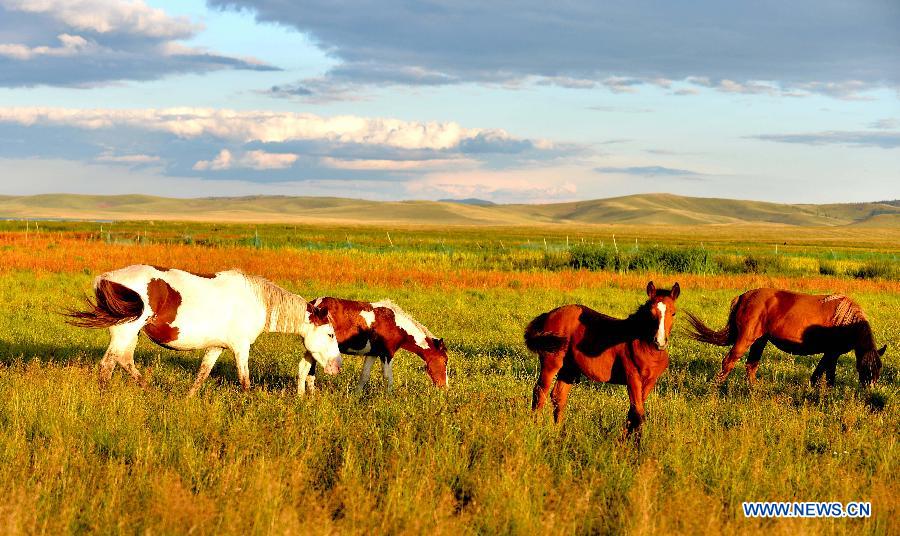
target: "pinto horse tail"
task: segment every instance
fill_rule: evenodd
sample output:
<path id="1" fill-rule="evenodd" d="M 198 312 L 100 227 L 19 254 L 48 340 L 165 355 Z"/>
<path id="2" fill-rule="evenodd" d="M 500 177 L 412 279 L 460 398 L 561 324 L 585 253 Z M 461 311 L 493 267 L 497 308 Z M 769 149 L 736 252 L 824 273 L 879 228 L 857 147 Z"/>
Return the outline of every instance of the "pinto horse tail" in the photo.
<path id="1" fill-rule="evenodd" d="M 545 324 L 550 314 L 545 312 L 533 319 L 526 328 L 524 336 L 526 347 L 533 352 L 538 353 L 555 353 L 562 349 L 567 343 L 568 337 L 557 334 L 544 331 Z"/>
<path id="2" fill-rule="evenodd" d="M 95 299 L 85 298 L 87 310 L 77 310 L 73 309 L 63 312 L 67 323 L 78 327 L 91 328 L 105 328 L 139 319 L 143 313 L 144 305 L 141 296 L 133 290 L 121 284 L 101 278 L 97 282 L 94 289 Z"/>
<path id="3" fill-rule="evenodd" d="M 738 330 L 736 324 L 736 313 L 740 295 L 732 300 L 728 322 L 723 328 L 717 331 L 707 326 L 700 318 L 688 311 L 686 312 L 690 326 L 686 331 L 687 336 L 698 341 L 719 346 L 728 346 L 735 343 Z"/>

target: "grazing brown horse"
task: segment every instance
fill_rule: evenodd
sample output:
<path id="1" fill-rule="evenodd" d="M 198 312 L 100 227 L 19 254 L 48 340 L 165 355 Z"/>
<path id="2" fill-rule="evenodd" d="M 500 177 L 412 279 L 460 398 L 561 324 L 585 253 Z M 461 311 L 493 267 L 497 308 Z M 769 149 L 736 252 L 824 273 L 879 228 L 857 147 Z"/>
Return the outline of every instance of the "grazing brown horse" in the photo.
<path id="1" fill-rule="evenodd" d="M 687 334 L 696 340 L 720 346 L 733 346 L 722 362 L 722 367 L 714 380 L 719 384 L 724 383 L 739 359 L 749 350 L 746 365 L 748 383 L 753 386 L 764 347 L 770 342 L 783 351 L 795 355 L 824 354 L 810 379 L 811 384 L 816 384 L 825 372 L 828 385 L 834 385 L 836 366 L 839 356 L 851 350 L 855 351 L 860 382 L 864 387 L 878 380 L 882 365 L 881 358 L 887 346 L 877 349 L 871 327 L 859 305 L 844 295 L 810 295 L 769 288 L 750 290 L 732 300 L 729 319 L 725 327 L 717 331 L 707 327 L 697 316 L 687 313 L 692 328 Z"/>
<path id="2" fill-rule="evenodd" d="M 574 304 L 563 306 L 538 316 L 525 329 L 525 342 L 527 347 L 538 354 L 541 362 L 541 371 L 533 392 L 532 411 L 543 408 L 550 383 L 557 377 L 551 398 L 555 408 L 554 416 L 556 423 L 562 420 L 569 391 L 573 383 L 583 374 L 593 381 L 627 385 L 630 407 L 625 426 L 626 435 L 639 430 L 645 418 L 644 403 L 659 378 L 668 366 L 669 360 L 666 349 L 676 313 L 675 302 L 681 291 L 677 282 L 670 290 L 657 289 L 652 281 L 647 286 L 648 300 L 634 313 L 625 319 L 613 318 L 581 305 Z"/>

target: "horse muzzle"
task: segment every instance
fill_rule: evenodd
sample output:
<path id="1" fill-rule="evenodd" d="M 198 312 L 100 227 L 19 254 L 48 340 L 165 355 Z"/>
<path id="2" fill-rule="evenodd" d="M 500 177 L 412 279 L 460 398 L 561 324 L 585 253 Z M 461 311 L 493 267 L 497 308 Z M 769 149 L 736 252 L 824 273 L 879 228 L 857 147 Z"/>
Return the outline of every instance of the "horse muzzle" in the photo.
<path id="1" fill-rule="evenodd" d="M 339 373 L 341 369 L 342 365 L 342 360 L 339 356 L 330 360 L 324 368 L 325 373 L 331 375 L 335 375 Z"/>

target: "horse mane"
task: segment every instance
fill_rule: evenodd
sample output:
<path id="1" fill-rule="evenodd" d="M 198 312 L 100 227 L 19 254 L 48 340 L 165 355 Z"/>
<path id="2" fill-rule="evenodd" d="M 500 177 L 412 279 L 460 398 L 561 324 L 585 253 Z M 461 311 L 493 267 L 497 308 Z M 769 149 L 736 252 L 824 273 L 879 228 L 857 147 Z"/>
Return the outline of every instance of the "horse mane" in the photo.
<path id="1" fill-rule="evenodd" d="M 634 312 L 624 320 L 634 323 L 645 323 L 648 319 L 652 321 L 652 316 L 650 304 L 650 300 L 647 300 Z"/>
<path id="2" fill-rule="evenodd" d="M 267 321 L 266 326 L 268 331 L 284 333 L 297 333 L 306 322 L 307 301 L 302 297 L 289 291 L 262 277 L 246 274 L 239 270 L 235 270 L 241 274 L 260 299 L 266 310 Z"/>
<path id="3" fill-rule="evenodd" d="M 379 301 L 370 304 L 374 307 L 382 307 L 390 309 L 394 312 L 395 315 L 401 315 L 405 317 L 423 332 L 427 338 L 434 339 L 436 338 L 428 329 L 409 314 L 393 301 L 389 299 L 383 299 Z"/>
<path id="4" fill-rule="evenodd" d="M 836 327 L 841 326 L 847 326 L 869 321 L 859 305 L 852 299 L 844 295 L 836 294 L 827 296 L 822 300 L 823 302 L 834 301 L 838 301 L 832 320 L 832 325 Z"/>

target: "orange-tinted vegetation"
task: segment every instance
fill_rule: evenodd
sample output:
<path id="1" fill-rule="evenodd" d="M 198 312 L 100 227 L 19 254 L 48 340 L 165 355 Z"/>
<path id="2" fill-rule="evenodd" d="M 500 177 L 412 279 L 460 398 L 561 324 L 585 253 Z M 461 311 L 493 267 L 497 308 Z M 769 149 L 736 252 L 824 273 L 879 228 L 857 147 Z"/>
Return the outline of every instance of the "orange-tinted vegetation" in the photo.
<path id="1" fill-rule="evenodd" d="M 197 272 L 206 272 L 237 268 L 278 281 L 314 281 L 322 285 L 355 284 L 392 288 L 413 286 L 446 288 L 540 288 L 560 290 L 606 286 L 642 288 L 648 277 L 667 280 L 677 276 L 660 274 L 595 272 L 580 270 L 511 272 L 495 270 L 456 269 L 446 266 L 431 266 L 408 262 L 403 255 L 395 256 L 349 250 L 312 251 L 288 249 L 269 250 L 244 247 L 212 248 L 174 244 L 121 245 L 63 235 L 33 235 L 26 238 L 22 233 L 2 233 L 0 237 L 0 271 L 23 270 L 56 273 L 83 272 L 93 274 L 137 263 L 174 267 Z M 789 288 L 802 291 L 823 291 L 836 292 L 877 291 L 900 292 L 900 282 L 888 280 L 864 280 L 828 277 L 791 277 L 760 274 L 734 274 L 712 275 L 678 274 L 677 278 L 683 287 L 705 289 L 770 287 Z"/>

